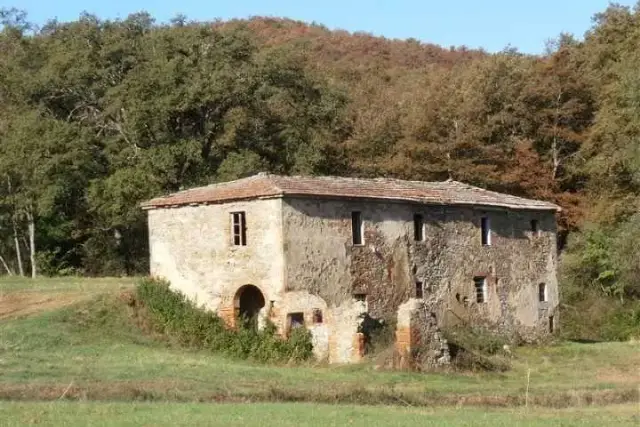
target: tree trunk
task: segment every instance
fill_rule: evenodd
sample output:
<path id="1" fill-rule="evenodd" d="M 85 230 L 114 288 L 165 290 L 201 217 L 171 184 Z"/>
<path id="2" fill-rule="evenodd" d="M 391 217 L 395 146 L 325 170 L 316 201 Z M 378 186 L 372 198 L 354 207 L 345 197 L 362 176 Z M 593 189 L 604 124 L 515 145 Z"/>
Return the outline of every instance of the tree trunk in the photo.
<path id="1" fill-rule="evenodd" d="M 37 271 L 36 258 L 35 235 L 35 223 L 33 215 L 30 209 L 27 213 L 28 224 L 29 236 L 30 250 L 31 272 L 31 277 L 36 279 Z"/>
<path id="2" fill-rule="evenodd" d="M 9 276 L 13 276 L 14 274 L 14 273 L 8 265 L 6 261 L 2 255 L 0 255 L 0 262 L 2 262 L 2 264 L 7 272 L 7 273 Z"/>
<path id="3" fill-rule="evenodd" d="M 13 227 L 13 234 L 15 246 L 17 263 L 18 265 L 18 269 L 20 276 L 24 276 L 24 269 L 22 261 L 22 257 L 19 239 L 17 230 L 17 226 L 15 218 L 14 218 L 12 223 Z"/>

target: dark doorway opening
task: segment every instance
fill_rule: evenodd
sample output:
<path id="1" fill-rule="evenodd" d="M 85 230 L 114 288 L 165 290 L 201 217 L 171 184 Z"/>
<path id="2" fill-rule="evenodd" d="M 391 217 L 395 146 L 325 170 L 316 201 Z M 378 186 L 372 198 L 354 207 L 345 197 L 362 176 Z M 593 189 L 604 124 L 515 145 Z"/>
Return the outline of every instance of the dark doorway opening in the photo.
<path id="1" fill-rule="evenodd" d="M 237 292 L 235 298 L 236 315 L 246 324 L 257 326 L 257 316 L 259 312 L 265 305 L 265 299 L 260 289 L 253 285 L 244 285 Z"/>

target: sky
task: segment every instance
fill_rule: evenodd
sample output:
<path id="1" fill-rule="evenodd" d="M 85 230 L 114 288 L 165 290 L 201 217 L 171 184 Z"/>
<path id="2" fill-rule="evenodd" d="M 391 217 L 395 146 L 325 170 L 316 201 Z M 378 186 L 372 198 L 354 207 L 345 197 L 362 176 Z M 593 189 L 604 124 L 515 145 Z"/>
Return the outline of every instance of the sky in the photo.
<path id="1" fill-rule="evenodd" d="M 27 11 L 30 21 L 41 24 L 53 18 L 63 21 L 76 20 L 83 10 L 103 18 L 125 18 L 129 13 L 147 11 L 160 22 L 165 22 L 180 13 L 192 20 L 205 20 L 239 18 L 254 16 L 286 17 L 303 21 L 320 23 L 331 29 L 344 29 L 352 32 L 361 31 L 390 38 L 412 38 L 446 47 L 466 45 L 471 48 L 483 48 L 492 53 L 509 46 L 527 53 L 540 53 L 544 51 L 546 41 L 565 31 L 581 38 L 592 24 L 592 15 L 607 8 L 609 0 L 322 0 L 183 0 L 177 1 L 155 0 L 102 0 L 98 2 L 87 0 L 0 0 L 0 7 L 14 7 Z M 620 4 L 633 6 L 638 0 L 616 0 Z"/>

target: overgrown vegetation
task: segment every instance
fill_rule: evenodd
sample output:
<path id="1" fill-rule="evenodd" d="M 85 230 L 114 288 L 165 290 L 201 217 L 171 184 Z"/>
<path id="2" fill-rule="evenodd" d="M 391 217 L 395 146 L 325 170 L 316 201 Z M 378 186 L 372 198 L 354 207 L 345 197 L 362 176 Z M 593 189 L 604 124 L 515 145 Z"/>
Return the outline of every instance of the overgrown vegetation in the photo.
<path id="1" fill-rule="evenodd" d="M 453 368 L 462 371 L 476 371 L 503 372 L 511 368 L 510 358 L 512 354 L 511 346 L 516 347 L 518 343 L 480 327 L 459 327 L 446 329 L 443 333 L 449 345 L 452 363 Z"/>
<path id="2" fill-rule="evenodd" d="M 184 346 L 204 349 L 230 357 L 256 360 L 262 362 L 300 362 L 312 358 L 312 346 L 310 333 L 304 328 L 293 329 L 286 340 L 277 333 L 277 328 L 271 322 L 261 331 L 246 322 L 239 322 L 240 326 L 235 329 L 229 329 L 215 313 L 198 308 L 182 294 L 170 289 L 167 283 L 144 278 L 137 286 L 134 299 L 129 304 L 140 305 L 149 317 L 151 327 L 157 332 L 165 334 Z"/>

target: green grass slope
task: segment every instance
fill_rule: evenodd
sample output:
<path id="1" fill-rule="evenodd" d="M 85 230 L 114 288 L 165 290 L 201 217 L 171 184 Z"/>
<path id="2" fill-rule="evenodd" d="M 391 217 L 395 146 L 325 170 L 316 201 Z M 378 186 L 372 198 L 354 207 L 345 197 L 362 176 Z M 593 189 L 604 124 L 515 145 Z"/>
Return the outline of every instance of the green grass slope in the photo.
<path id="1" fill-rule="evenodd" d="M 515 350 L 512 362 L 513 369 L 503 373 L 444 373 L 420 374 L 409 372 L 379 370 L 371 363 L 348 366 L 327 366 L 310 363 L 303 366 L 267 365 L 227 359 L 210 353 L 185 349 L 144 330 L 139 324 L 132 321 L 119 294 L 132 287 L 132 280 L 44 280 L 35 281 L 13 281 L 0 283 L 0 303 L 21 294 L 55 295 L 76 292 L 77 301 L 64 306 L 32 311 L 0 320 L 0 400 L 56 400 L 60 399 L 126 401 L 221 402 L 302 402 L 358 404 L 380 404 L 410 406 L 449 405 L 513 406 L 525 404 L 527 373 L 530 372 L 529 403 L 537 406 L 562 407 L 637 402 L 640 379 L 640 344 L 629 342 L 587 344 L 567 343 L 544 347 L 526 347 Z"/>

